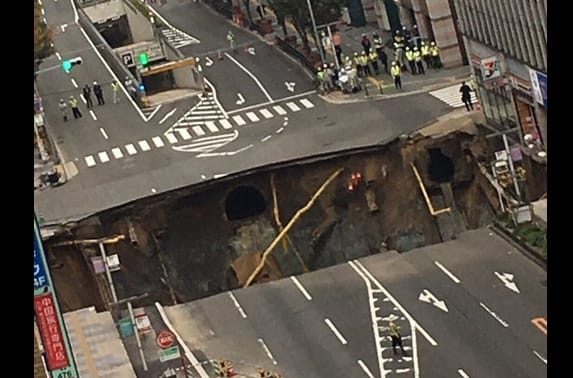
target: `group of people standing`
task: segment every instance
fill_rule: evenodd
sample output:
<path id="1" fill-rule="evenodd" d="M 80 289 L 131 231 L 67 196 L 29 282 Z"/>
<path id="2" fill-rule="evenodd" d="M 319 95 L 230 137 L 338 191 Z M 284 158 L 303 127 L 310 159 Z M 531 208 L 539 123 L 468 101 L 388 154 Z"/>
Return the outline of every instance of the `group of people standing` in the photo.
<path id="1" fill-rule="evenodd" d="M 361 43 L 363 51 L 354 53 L 353 57 L 345 56 L 337 51 L 338 68 L 333 62 L 329 65 L 325 64 L 317 69 L 317 77 L 320 89 L 324 92 L 329 92 L 333 90 L 341 90 L 345 92 L 358 92 L 361 88 L 360 78 L 379 75 L 383 67 L 384 72 L 392 76 L 396 88 L 401 90 L 402 86 L 401 78 L 404 71 L 409 71 L 412 75 L 425 74 L 427 70 L 441 68 L 441 64 L 439 48 L 434 41 L 424 42 L 420 36 L 416 24 L 413 31 L 409 31 L 406 27 L 396 31 L 393 39 L 394 55 L 390 65 L 383 39 L 376 33 L 372 33 L 372 40 L 367 34 L 362 35 Z"/>
<path id="2" fill-rule="evenodd" d="M 93 104 L 92 94 L 95 96 L 98 106 L 106 105 L 102 87 L 96 80 L 91 87 L 87 83 L 82 89 L 82 96 L 88 110 L 93 108 Z M 67 105 L 63 98 L 59 100 L 59 108 L 65 123 L 68 119 L 68 110 L 67 112 L 68 104 L 74 118 L 75 119 L 82 118 L 82 114 L 79 108 L 79 102 L 72 94 Z M 119 102 L 118 92 L 119 90 L 119 85 L 115 80 L 111 84 L 113 95 L 113 100 L 114 104 Z"/>

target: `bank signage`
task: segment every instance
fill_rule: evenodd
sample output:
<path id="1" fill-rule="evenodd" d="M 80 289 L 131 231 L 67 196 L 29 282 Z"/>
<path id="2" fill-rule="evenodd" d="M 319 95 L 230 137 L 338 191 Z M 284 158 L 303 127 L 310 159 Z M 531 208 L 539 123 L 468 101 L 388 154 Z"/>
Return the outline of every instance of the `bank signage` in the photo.
<path id="1" fill-rule="evenodd" d="M 529 69 L 531 86 L 532 90 L 532 95 L 536 102 L 545 107 L 547 107 L 547 75 L 532 69 Z"/>

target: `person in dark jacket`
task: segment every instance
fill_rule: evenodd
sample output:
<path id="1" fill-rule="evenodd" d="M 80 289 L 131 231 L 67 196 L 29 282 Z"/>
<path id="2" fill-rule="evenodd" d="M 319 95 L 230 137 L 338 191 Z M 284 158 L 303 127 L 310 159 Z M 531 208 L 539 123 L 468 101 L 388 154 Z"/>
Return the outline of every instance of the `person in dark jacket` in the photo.
<path id="1" fill-rule="evenodd" d="M 366 34 L 363 34 L 362 37 L 361 43 L 363 47 L 364 51 L 364 53 L 367 57 L 370 53 L 371 46 L 371 42 L 370 40 Z"/>
<path id="2" fill-rule="evenodd" d="M 85 99 L 87 108 L 90 109 L 93 107 L 93 103 L 91 97 L 91 89 L 88 84 L 85 84 L 85 85 L 82 91 L 84 99 Z"/>
<path id="3" fill-rule="evenodd" d="M 471 95 L 472 89 L 464 82 L 463 81 L 459 91 L 461 94 L 461 99 L 465 106 L 468 112 L 472 110 L 473 110 L 473 106 L 471 98 Z"/>
<path id="4" fill-rule="evenodd" d="M 98 104 L 99 105 L 103 105 L 105 104 L 105 100 L 104 100 L 102 87 L 95 81 L 93 83 L 93 92 L 96 97 Z"/>

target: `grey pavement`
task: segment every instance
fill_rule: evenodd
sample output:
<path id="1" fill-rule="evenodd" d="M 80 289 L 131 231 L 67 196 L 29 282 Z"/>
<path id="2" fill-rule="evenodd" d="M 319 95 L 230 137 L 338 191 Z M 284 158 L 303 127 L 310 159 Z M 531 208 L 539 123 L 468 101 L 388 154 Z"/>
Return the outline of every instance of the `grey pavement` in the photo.
<path id="1" fill-rule="evenodd" d="M 48 223 L 81 218 L 102 210 L 111 208 L 141 198 L 213 179 L 213 175 L 237 173 L 259 167 L 317 154 L 332 153 L 345 149 L 368 146 L 389 141 L 403 133 L 408 133 L 421 128 L 438 117 L 447 113 L 450 109 L 447 105 L 426 94 L 412 96 L 407 112 L 403 109 L 401 99 L 386 99 L 376 102 L 376 106 L 366 103 L 336 106 L 322 102 L 315 96 L 308 97 L 315 105 L 311 110 L 289 111 L 287 115 L 257 122 L 252 126 L 238 127 L 224 132 L 229 133 L 236 129 L 240 136 L 232 144 L 216 151 L 233 152 L 252 144 L 249 149 L 226 156 L 196 158 L 197 154 L 177 151 L 167 144 L 160 148 L 151 148 L 130 156 L 124 151 L 125 156 L 121 159 L 113 159 L 87 168 L 83 156 L 77 156 L 79 174 L 75 179 L 60 187 L 35 195 L 36 210 Z M 260 141 L 271 133 L 275 134 L 271 140 Z M 97 158 L 98 150 L 88 152 Z M 282 109 L 289 109 L 282 103 Z M 282 133 L 276 133 L 283 126 Z M 110 157 L 111 151 L 105 156 Z"/>
<path id="2" fill-rule="evenodd" d="M 360 365 L 365 365 L 372 376 L 491 377 L 546 377 L 547 340 L 545 334 L 531 323 L 532 318 L 546 317 L 546 273 L 489 229 L 485 228 L 461 234 L 457 240 L 418 249 L 402 254 L 391 251 L 299 276 L 294 280 L 290 278 L 224 293 L 185 304 L 165 308 L 166 313 L 176 330 L 190 347 L 207 358 L 225 357 L 235 363 L 236 369 L 249 373 L 258 367 L 275 370 L 285 376 L 302 377 L 358 377 L 369 376 Z M 408 356 L 394 355 L 384 326 L 391 318 L 400 325 Z M 447 304 L 447 312 L 418 298 L 425 289 Z M 521 293 L 510 291 L 495 275 L 497 271 L 511 274 Z M 416 331 L 409 334 L 408 324 L 414 324 Z"/>

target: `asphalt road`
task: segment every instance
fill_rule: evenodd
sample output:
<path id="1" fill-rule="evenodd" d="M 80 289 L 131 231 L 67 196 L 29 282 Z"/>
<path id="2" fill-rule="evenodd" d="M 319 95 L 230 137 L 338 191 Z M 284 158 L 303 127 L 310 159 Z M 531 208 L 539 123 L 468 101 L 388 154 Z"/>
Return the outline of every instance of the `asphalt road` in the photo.
<path id="1" fill-rule="evenodd" d="M 471 377 L 546 377 L 547 340 L 544 331 L 532 323 L 532 319 L 546 318 L 546 272 L 486 228 L 461 234 L 456 240 L 400 254 L 392 251 L 304 275 L 219 295 L 182 305 L 165 308 L 170 321 L 189 346 L 206 358 L 225 358 L 234 362 L 237 371 L 248 374 L 260 367 L 276 371 L 287 377 L 390 377 L 394 376 Z M 385 326 L 391 318 L 400 326 L 407 356 L 394 356 Z M 494 272 L 513 274 L 508 286 L 516 285 L 518 292 L 509 289 Z M 445 304 L 445 310 L 426 300 L 425 290 Z"/>

